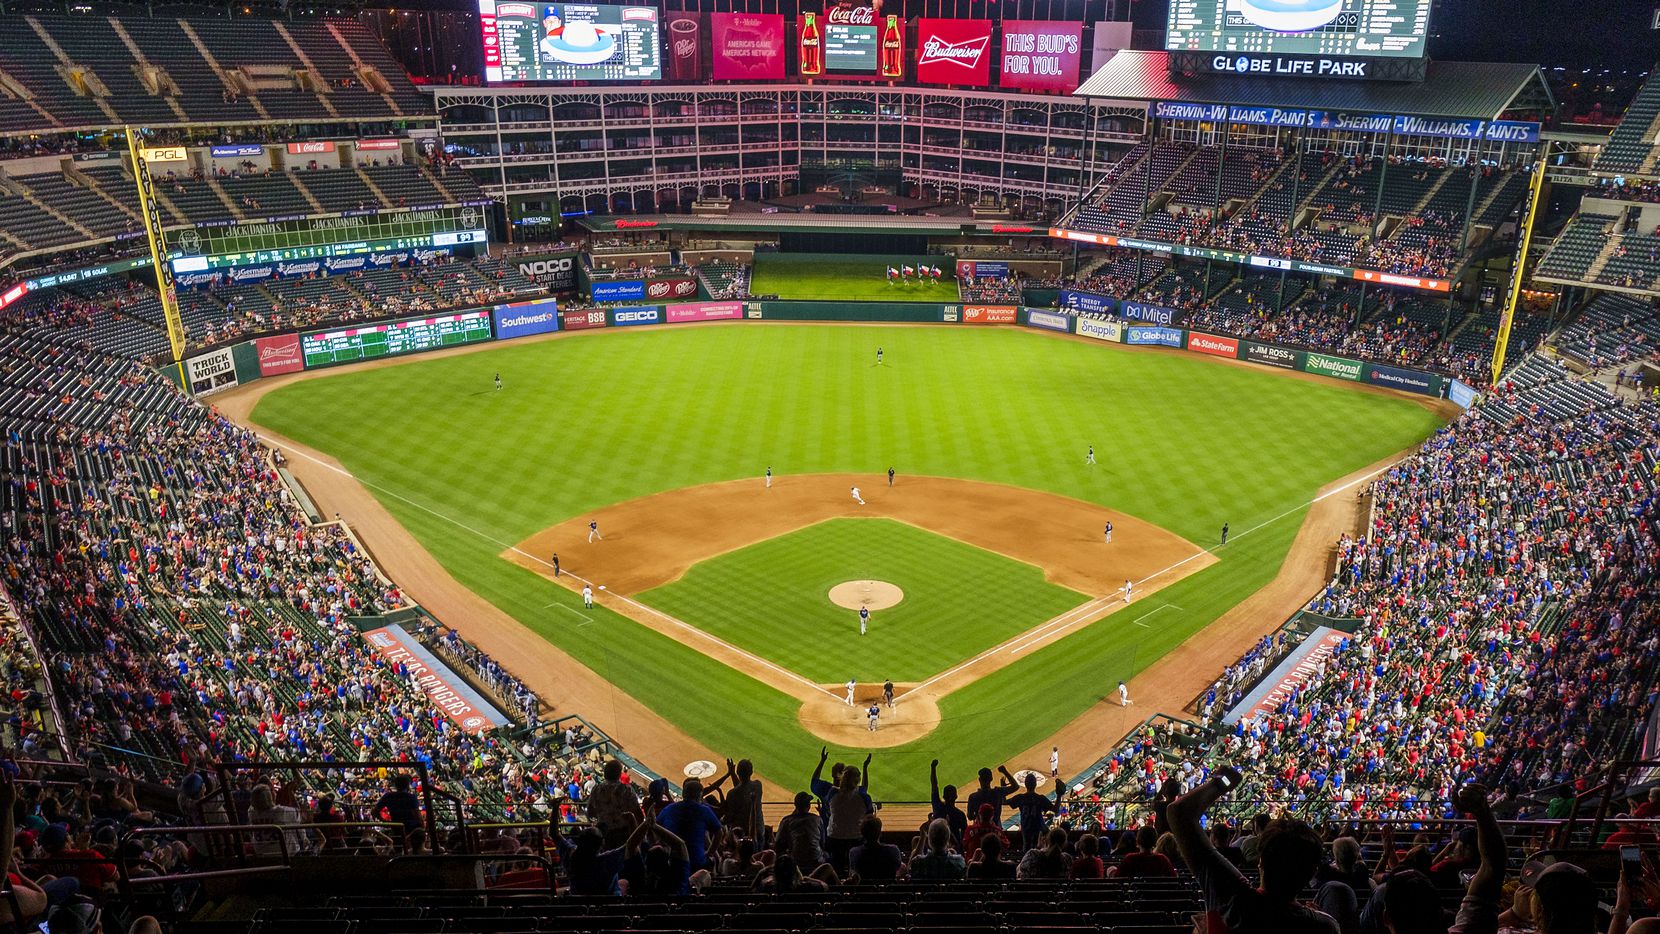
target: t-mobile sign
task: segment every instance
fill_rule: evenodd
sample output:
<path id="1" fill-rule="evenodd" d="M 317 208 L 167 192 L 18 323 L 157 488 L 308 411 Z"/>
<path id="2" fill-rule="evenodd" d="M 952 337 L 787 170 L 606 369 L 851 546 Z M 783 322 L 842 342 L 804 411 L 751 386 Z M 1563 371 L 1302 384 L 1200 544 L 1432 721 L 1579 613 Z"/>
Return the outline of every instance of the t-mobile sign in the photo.
<path id="1" fill-rule="evenodd" d="M 710 16 L 713 45 L 713 64 L 712 77 L 717 80 L 782 80 L 785 76 L 785 42 L 784 17 L 780 14 L 715 13 Z"/>
<path id="2" fill-rule="evenodd" d="M 1004 21 L 1003 31 L 1000 86 L 1004 88 L 1051 91 L 1069 93 L 1077 88 L 1079 79 L 1082 25 L 1076 22 L 1054 21 Z"/>
<path id="3" fill-rule="evenodd" d="M 917 81 L 924 83 L 954 85 L 985 86 L 989 84 L 991 52 L 990 47 L 992 23 L 988 20 L 940 19 L 918 19 L 917 46 Z"/>

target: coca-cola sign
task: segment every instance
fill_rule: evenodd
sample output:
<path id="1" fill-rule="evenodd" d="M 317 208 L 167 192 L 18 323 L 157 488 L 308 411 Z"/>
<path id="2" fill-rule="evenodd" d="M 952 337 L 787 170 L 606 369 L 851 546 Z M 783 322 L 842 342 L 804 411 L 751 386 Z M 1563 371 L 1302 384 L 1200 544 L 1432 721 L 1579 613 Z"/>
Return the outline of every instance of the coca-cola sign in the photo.
<path id="1" fill-rule="evenodd" d="M 827 11 L 827 22 L 831 24 L 871 26 L 875 24 L 875 17 L 874 10 L 868 6 L 838 6 Z"/>
<path id="2" fill-rule="evenodd" d="M 989 51 L 992 23 L 988 20 L 936 19 L 918 19 L 917 81 L 925 83 L 975 86 L 987 86 L 990 79 L 990 56 Z"/>

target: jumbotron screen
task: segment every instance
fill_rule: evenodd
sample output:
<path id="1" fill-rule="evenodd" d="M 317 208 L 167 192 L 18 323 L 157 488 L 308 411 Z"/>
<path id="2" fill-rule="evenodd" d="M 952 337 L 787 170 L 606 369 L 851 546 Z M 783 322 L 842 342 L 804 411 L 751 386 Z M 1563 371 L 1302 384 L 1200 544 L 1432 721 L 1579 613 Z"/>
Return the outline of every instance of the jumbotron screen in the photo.
<path id="1" fill-rule="evenodd" d="M 661 79 L 660 14 L 653 6 L 568 3 L 533 3 L 502 0 L 478 0 L 487 82 L 648 81 Z"/>
<path id="2" fill-rule="evenodd" d="M 1423 58 L 1432 0 L 1170 0 L 1166 49 L 1172 51 L 1225 52 L 1270 55 L 1349 56 L 1380 58 Z"/>

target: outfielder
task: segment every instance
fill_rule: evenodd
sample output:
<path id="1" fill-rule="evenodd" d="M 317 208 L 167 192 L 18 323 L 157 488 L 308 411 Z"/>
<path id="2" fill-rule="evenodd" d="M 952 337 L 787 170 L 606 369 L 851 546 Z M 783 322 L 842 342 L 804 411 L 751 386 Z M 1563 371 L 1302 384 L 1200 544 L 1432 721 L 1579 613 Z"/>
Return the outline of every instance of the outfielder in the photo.
<path id="1" fill-rule="evenodd" d="M 597 527 L 597 520 L 590 520 L 589 527 L 588 542 L 591 543 L 597 539 L 603 541 L 603 535 L 600 534 Z"/>
<path id="2" fill-rule="evenodd" d="M 1111 544 L 1113 538 L 1113 523 L 1110 521 L 1106 521 L 1104 531 L 1105 543 Z"/>
<path id="3" fill-rule="evenodd" d="M 883 350 L 879 345 L 876 355 L 876 361 L 877 365 L 881 365 L 883 361 Z"/>
<path id="4" fill-rule="evenodd" d="M 867 631 L 868 622 L 870 618 L 870 613 L 867 606 L 861 606 L 859 612 L 859 620 L 860 634 L 865 635 Z"/>
<path id="5" fill-rule="evenodd" d="M 846 685 L 846 697 L 845 702 L 847 706 L 853 706 L 853 701 L 856 685 L 856 680 L 850 679 Z"/>
<path id="6" fill-rule="evenodd" d="M 1094 450 L 1092 445 L 1090 445 L 1087 450 L 1086 457 L 1086 465 L 1095 465 L 1096 462 Z"/>
<path id="7" fill-rule="evenodd" d="M 773 472 L 770 465 L 766 468 L 765 475 L 765 489 L 771 489 Z"/>
<path id="8" fill-rule="evenodd" d="M 495 388 L 497 391 L 501 390 L 503 385 L 499 372 L 495 374 L 494 379 Z"/>
<path id="9" fill-rule="evenodd" d="M 854 501 L 856 501 L 861 506 L 866 504 L 862 497 L 860 489 L 856 486 L 852 486 L 851 489 L 851 495 Z"/>

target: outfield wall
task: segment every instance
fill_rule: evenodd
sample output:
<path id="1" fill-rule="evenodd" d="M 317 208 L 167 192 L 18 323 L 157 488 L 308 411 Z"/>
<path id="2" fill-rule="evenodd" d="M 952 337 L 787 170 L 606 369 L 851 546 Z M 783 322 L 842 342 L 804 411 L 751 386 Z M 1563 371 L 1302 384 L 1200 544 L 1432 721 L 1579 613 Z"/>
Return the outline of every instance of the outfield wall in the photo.
<path id="1" fill-rule="evenodd" d="M 712 321 L 799 321 L 1017 325 L 1124 345 L 1162 347 L 1435 397 L 1454 389 L 1466 397 L 1474 394 L 1467 386 L 1438 374 L 1180 327 L 1179 311 L 1134 303 L 1134 320 L 1104 320 L 1021 306 L 910 302 L 850 302 L 770 300 L 643 303 L 603 308 L 560 309 L 554 297 L 491 307 L 262 337 L 188 358 L 183 371 L 198 391 L 213 391 L 264 377 L 391 356 L 410 355 L 462 344 L 508 340 L 535 334 Z M 1064 307 L 1110 312 L 1119 308 L 1093 296 L 1062 303 Z M 174 368 L 169 375 L 177 382 L 182 375 Z"/>

